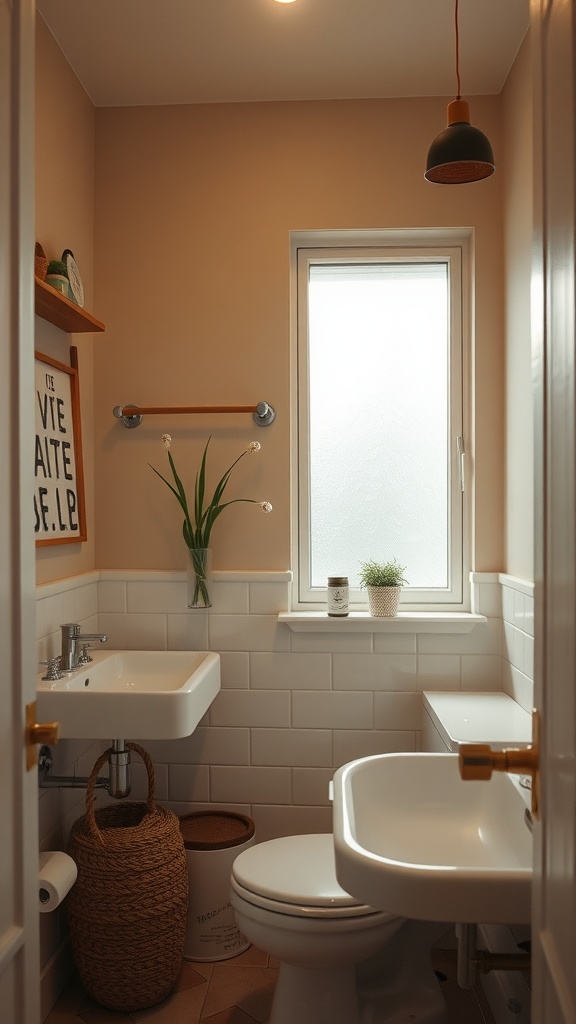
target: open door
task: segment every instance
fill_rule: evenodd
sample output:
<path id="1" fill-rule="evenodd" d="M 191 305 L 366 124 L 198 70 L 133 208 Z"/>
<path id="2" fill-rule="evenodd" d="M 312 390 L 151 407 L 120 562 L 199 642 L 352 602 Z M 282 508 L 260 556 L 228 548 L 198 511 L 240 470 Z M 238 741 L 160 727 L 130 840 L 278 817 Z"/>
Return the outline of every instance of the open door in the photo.
<path id="1" fill-rule="evenodd" d="M 33 456 L 33 281 L 34 223 L 33 158 L 34 4 L 27 0 L 0 3 L 0 541 L 0 821 L 0 1018 L 4 1024 L 39 1024 L 38 885 L 38 797 L 36 769 L 26 770 L 26 704 L 35 700 L 35 630 L 32 460 Z"/>
<path id="2" fill-rule="evenodd" d="M 535 1024 L 574 1024 L 576 1020 L 576 536 L 575 346 L 576 286 L 575 269 L 576 189 L 575 0 L 532 0 L 531 17 L 535 114 L 534 131 L 535 237 L 533 279 L 533 354 L 536 418 L 535 444 L 536 512 L 536 546 L 535 701 L 541 715 L 541 819 L 534 829 L 535 871 L 533 890 L 533 982 L 532 1019 Z"/>

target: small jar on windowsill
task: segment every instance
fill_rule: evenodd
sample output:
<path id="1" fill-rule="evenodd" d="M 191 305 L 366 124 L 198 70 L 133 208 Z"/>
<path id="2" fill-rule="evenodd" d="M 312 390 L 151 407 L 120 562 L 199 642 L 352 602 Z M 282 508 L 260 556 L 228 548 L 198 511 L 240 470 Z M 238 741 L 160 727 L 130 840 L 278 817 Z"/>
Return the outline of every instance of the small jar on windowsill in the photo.
<path id="1" fill-rule="evenodd" d="M 331 617 L 346 617 L 349 613 L 349 584 L 348 577 L 342 576 L 337 577 L 329 577 L 327 589 L 327 614 Z"/>

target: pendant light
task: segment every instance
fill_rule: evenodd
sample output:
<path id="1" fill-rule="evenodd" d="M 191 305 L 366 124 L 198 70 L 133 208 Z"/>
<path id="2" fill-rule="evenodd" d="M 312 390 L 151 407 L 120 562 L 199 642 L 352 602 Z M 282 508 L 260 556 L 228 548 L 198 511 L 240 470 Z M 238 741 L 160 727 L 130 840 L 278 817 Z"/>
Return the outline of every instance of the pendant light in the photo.
<path id="1" fill-rule="evenodd" d="M 491 175 L 495 169 L 492 149 L 489 141 L 481 131 L 470 124 L 469 102 L 461 99 L 460 92 L 458 8 L 460 0 L 455 0 L 455 26 L 457 98 L 448 105 L 447 127 L 433 141 L 428 152 L 425 178 L 433 183 L 446 184 L 458 184 L 480 180 Z"/>

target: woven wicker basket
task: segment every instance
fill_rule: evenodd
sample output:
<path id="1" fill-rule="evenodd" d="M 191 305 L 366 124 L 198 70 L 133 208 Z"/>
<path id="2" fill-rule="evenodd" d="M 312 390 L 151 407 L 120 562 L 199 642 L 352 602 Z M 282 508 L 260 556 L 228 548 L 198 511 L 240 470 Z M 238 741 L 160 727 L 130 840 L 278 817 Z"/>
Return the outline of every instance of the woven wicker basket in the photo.
<path id="1" fill-rule="evenodd" d="M 35 255 L 34 260 L 35 272 L 35 276 L 44 281 L 47 272 L 48 262 L 41 244 L 37 242 L 35 245 Z"/>
<path id="2" fill-rule="evenodd" d="M 72 827 L 67 851 L 78 866 L 78 877 L 67 898 L 72 947 L 82 983 L 91 996 L 106 1007 L 127 1012 L 150 1007 L 168 996 L 180 973 L 184 948 L 188 897 L 187 864 L 178 818 L 170 811 L 156 805 L 154 797 L 154 773 L 150 755 L 137 744 L 127 743 L 128 747 L 141 755 L 147 768 L 149 789 L 147 803 L 129 802 L 94 810 L 94 788 L 98 772 L 109 757 L 109 749 L 97 759 L 88 781 L 86 815 L 78 819 Z"/>
<path id="3" fill-rule="evenodd" d="M 402 587 L 377 587 L 367 586 L 370 615 L 374 617 L 395 616 L 397 613 Z"/>

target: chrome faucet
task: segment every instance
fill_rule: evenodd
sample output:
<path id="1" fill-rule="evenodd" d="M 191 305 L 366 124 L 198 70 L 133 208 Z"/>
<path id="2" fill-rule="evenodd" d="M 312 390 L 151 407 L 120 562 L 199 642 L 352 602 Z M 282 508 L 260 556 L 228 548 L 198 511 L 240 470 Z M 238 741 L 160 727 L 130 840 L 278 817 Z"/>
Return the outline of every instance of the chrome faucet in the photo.
<path id="1" fill-rule="evenodd" d="M 80 625 L 76 623 L 67 623 L 61 625 L 61 645 L 60 668 L 61 672 L 68 672 L 78 667 L 80 663 L 80 644 L 96 641 L 103 643 L 107 641 L 107 636 L 103 634 L 80 634 Z"/>

